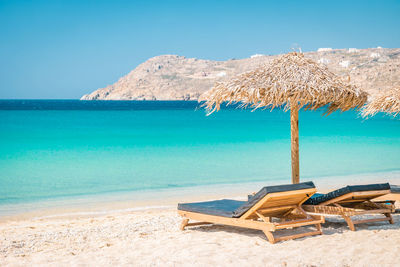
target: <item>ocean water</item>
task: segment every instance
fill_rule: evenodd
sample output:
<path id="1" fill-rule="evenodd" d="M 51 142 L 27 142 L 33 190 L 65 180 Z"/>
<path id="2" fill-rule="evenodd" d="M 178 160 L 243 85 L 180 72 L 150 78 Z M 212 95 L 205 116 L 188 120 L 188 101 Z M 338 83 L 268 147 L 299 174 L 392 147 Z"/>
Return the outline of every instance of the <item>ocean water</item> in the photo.
<path id="1" fill-rule="evenodd" d="M 290 181 L 290 131 L 289 114 L 278 109 L 273 111 L 265 110 L 254 111 L 228 108 L 208 116 L 197 102 L 169 101 L 109 101 L 47 100 L 0 100 L 0 212 L 2 206 L 63 199 L 67 200 L 84 196 L 95 196 L 100 198 L 108 194 L 133 194 L 144 191 L 155 192 L 168 188 L 180 188 L 210 185 L 237 184 L 248 182 L 264 182 L 282 180 Z M 400 171 L 400 121 L 380 115 L 368 120 L 361 119 L 357 112 L 351 111 L 342 113 L 338 112 L 326 117 L 320 112 L 301 111 L 299 115 L 300 141 L 300 180 L 318 180 L 328 176 L 334 176 L 396 171 Z"/>

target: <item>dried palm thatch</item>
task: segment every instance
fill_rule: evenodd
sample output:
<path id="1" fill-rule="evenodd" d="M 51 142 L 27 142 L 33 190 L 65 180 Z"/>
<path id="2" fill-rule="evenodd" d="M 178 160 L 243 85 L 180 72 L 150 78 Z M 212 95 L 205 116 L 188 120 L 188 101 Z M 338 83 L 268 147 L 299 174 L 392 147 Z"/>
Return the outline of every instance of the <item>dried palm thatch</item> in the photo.
<path id="1" fill-rule="evenodd" d="M 252 71 L 244 73 L 225 83 L 217 83 L 213 88 L 202 95 L 199 101 L 205 101 L 204 105 L 210 114 L 220 109 L 220 105 L 225 102 L 229 104 L 234 103 L 241 103 L 241 107 L 245 107 L 249 106 L 255 109 L 260 108 L 272 108 L 283 106 L 285 111 L 290 110 L 291 134 L 292 183 L 299 183 L 299 146 L 298 123 L 298 110 L 301 108 L 312 110 L 327 106 L 327 114 L 339 109 L 345 111 L 354 108 L 359 108 L 366 102 L 368 94 L 338 77 L 326 68 L 319 65 L 310 59 L 305 58 L 302 53 L 293 52 L 279 57 L 269 64 Z"/>
<path id="2" fill-rule="evenodd" d="M 283 106 L 285 111 L 289 110 L 292 105 L 310 110 L 314 110 L 327 105 L 327 114 L 339 109 L 345 111 L 354 108 L 359 108 L 367 101 L 367 93 L 350 84 L 331 72 L 325 67 L 321 66 L 312 60 L 304 57 L 302 53 L 293 52 L 281 56 L 268 65 L 263 66 L 251 71 L 242 74 L 225 83 L 216 83 L 212 89 L 206 92 L 200 97 L 200 101 L 205 101 L 204 105 L 209 113 L 219 110 L 222 103 L 241 103 L 241 107 L 264 108 L 274 108 L 279 106 Z"/>
<path id="3" fill-rule="evenodd" d="M 400 114 L 400 87 L 398 87 L 381 93 L 374 97 L 371 102 L 368 103 L 362 111 L 362 117 L 374 116 L 379 112 L 384 112 L 392 115 L 395 117 Z"/>

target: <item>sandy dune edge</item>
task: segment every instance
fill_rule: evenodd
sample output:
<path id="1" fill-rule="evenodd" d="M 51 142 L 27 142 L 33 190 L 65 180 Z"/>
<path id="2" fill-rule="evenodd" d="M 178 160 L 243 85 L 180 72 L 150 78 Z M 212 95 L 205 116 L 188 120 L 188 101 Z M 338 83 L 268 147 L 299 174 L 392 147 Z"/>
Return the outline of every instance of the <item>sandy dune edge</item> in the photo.
<path id="1" fill-rule="evenodd" d="M 0 266 L 20 266 L 35 265 L 58 266 L 100 266 L 123 265 L 148 266 L 202 266 L 206 265 L 219 266 L 229 265 L 238 266 L 388 266 L 397 266 L 400 261 L 400 214 L 395 214 L 395 224 L 379 223 L 358 226 L 358 232 L 350 232 L 342 221 L 335 217 L 329 218 L 323 229 L 325 235 L 272 244 L 268 243 L 261 232 L 250 230 L 216 225 L 193 228 L 182 232 L 178 228 L 180 220 L 173 208 L 162 210 L 149 210 L 87 218 L 43 218 L 0 223 Z"/>

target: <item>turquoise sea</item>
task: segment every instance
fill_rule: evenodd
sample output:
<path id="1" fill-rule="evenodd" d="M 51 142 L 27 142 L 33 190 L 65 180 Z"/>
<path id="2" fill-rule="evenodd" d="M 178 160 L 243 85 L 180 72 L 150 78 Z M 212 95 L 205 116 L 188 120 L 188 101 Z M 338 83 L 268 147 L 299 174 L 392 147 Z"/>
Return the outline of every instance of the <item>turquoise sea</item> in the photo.
<path id="1" fill-rule="evenodd" d="M 141 191 L 155 192 L 162 189 L 192 187 L 215 184 L 238 184 L 246 182 L 265 182 L 286 179 L 290 183 L 290 131 L 289 114 L 278 109 L 273 111 L 265 110 L 254 111 L 226 108 L 207 117 L 197 102 L 171 101 L 90 101 L 68 100 L 0 100 L 0 207 L 9 205 L 68 199 L 91 195 L 100 198 L 108 194 L 134 194 Z M 380 115 L 365 121 L 354 111 L 322 116 L 322 112 L 301 111 L 299 116 L 300 140 L 300 164 L 301 180 L 317 180 L 329 176 L 396 171 L 400 170 L 400 120 Z"/>

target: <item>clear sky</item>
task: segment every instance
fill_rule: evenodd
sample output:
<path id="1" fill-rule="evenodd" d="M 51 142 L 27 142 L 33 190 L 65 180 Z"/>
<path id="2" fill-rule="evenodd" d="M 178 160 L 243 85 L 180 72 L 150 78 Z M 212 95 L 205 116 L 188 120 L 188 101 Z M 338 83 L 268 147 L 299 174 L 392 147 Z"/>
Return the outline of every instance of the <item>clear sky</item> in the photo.
<path id="1" fill-rule="evenodd" d="M 126 74 L 148 58 L 163 54 L 175 54 L 206 59 L 221 60 L 232 58 L 244 58 L 256 53 L 273 54 L 288 52 L 291 48 L 300 46 L 305 51 L 315 50 L 320 47 L 345 48 L 353 47 L 364 48 L 381 46 L 391 48 L 400 47 L 400 1 L 338 1 L 252 1 L 248 0 L 212 1 L 205 0 L 193 1 L 137 1 L 131 0 L 89 1 L 59 0 L 39 1 L 0 0 L 0 98 L 36 98 L 43 99 L 66 98 L 79 98 L 84 94 L 113 83 L 120 77 Z"/>

